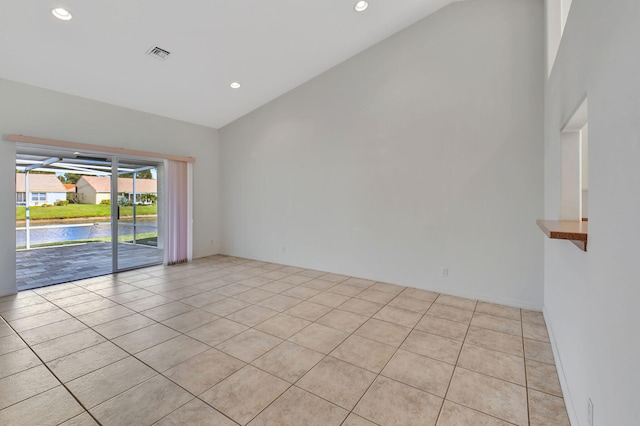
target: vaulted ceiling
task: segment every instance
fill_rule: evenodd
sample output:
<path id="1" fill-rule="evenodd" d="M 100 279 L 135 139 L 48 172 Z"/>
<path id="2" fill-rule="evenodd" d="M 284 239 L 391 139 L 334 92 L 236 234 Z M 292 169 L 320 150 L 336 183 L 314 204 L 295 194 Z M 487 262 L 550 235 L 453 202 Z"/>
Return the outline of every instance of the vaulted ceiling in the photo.
<path id="1" fill-rule="evenodd" d="M 108 103 L 216 128 L 224 125 L 279 96 L 452 2 L 452 0 L 370 0 L 368 9 L 362 13 L 354 10 L 355 0 L 100 0 L 50 0 L 44 1 L 0 0 L 0 77 Z M 171 53 L 164 62 L 146 54 L 149 49 L 157 46 Z M 56 7 L 66 8 L 74 17 L 68 21 L 59 20 L 50 12 Z M 240 89 L 229 88 L 233 81 L 241 83 Z"/>

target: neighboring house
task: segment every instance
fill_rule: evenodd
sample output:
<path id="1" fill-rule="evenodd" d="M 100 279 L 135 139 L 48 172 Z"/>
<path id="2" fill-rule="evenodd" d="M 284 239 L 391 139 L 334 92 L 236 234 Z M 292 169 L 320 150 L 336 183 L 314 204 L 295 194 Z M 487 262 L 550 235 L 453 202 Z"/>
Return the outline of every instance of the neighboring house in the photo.
<path id="1" fill-rule="evenodd" d="M 82 204 L 99 204 L 106 200 L 110 200 L 111 182 L 111 177 L 82 176 L 76 184 L 76 190 L 78 198 L 78 202 Z M 144 195 L 148 194 L 157 195 L 157 181 L 152 179 L 136 179 L 136 202 L 140 203 Z M 133 200 L 133 178 L 118 178 L 118 195 L 126 197 L 131 203 Z"/>
<path id="2" fill-rule="evenodd" d="M 110 200 L 110 177 L 82 176 L 76 183 L 76 191 L 78 198 L 78 202 L 82 204 L 99 204 L 104 200 Z"/>
<path id="3" fill-rule="evenodd" d="M 48 174 L 30 173 L 29 178 L 30 206 L 36 206 L 46 204 L 52 204 L 62 200 L 66 200 L 66 188 L 54 174 Z M 25 173 L 16 173 L 16 205 L 26 206 L 27 196 L 25 192 Z"/>
<path id="4" fill-rule="evenodd" d="M 66 200 L 72 203 L 78 203 L 78 196 L 76 192 L 76 185 L 74 184 L 62 184 L 66 187 L 67 193 Z"/>

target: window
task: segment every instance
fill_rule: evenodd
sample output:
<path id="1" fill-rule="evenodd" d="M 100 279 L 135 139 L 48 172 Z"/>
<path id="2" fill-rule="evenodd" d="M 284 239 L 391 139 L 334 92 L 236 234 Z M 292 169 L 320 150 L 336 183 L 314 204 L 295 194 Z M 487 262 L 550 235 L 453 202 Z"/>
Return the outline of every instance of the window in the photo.
<path id="1" fill-rule="evenodd" d="M 46 193 L 40 192 L 35 192 L 31 193 L 31 201 L 34 203 L 45 202 L 46 200 Z"/>
<path id="2" fill-rule="evenodd" d="M 16 205 L 25 205 L 26 203 L 26 197 L 24 192 L 17 192 L 16 195 Z"/>

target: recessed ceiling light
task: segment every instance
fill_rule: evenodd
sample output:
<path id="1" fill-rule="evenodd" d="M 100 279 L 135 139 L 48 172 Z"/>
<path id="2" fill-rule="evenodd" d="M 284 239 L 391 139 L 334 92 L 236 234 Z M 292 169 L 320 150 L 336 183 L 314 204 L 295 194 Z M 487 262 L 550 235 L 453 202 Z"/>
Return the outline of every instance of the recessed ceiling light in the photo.
<path id="1" fill-rule="evenodd" d="M 72 18 L 72 14 L 67 10 L 63 8 L 55 8 L 52 10 L 52 14 L 57 18 L 63 20 L 71 20 Z"/>
<path id="2" fill-rule="evenodd" d="M 240 88 L 241 87 L 240 83 L 236 82 L 232 82 L 230 85 L 231 88 L 236 89 Z"/>
<path id="3" fill-rule="evenodd" d="M 369 5 L 367 1 L 361 0 L 356 3 L 354 8 L 356 12 L 361 12 L 365 11 L 368 7 Z"/>

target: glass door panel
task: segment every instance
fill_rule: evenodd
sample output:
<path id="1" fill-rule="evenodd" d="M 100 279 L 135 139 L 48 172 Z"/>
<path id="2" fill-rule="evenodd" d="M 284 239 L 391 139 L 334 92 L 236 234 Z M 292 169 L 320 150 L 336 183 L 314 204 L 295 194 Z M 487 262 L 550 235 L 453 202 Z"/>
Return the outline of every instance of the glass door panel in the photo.
<path id="1" fill-rule="evenodd" d="M 111 193 L 118 205 L 111 210 L 116 216 L 114 233 L 117 233 L 117 239 L 114 243 L 114 252 L 117 253 L 115 269 L 118 271 L 162 263 L 164 254 L 160 229 L 160 204 L 159 195 L 162 191 L 158 187 L 158 174 L 162 171 L 159 164 L 148 163 L 117 159 L 117 182 L 113 183 L 116 194 Z"/>

